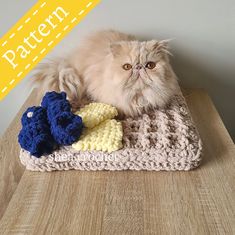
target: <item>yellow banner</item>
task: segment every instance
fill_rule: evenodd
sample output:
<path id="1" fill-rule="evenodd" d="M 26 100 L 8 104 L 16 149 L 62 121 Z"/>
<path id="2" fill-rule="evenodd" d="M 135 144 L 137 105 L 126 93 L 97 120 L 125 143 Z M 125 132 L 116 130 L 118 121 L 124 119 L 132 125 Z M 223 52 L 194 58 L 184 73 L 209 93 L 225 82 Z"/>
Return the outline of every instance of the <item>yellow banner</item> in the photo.
<path id="1" fill-rule="evenodd" d="M 9 32 L 2 37 L 0 41 L 0 101 L 26 76 L 53 48 L 56 45 L 85 17 L 87 13 L 99 3 L 99 0 L 82 0 L 78 1 L 70 0 L 39 0 L 16 24 Z"/>

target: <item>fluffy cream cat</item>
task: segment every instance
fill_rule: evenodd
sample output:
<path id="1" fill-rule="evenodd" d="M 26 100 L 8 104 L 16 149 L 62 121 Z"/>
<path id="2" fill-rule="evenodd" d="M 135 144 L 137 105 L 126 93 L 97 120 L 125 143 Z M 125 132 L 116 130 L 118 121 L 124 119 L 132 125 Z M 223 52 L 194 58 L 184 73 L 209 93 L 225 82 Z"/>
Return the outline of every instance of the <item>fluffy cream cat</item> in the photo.
<path id="1" fill-rule="evenodd" d="M 92 100 L 99 102 L 107 103 L 117 107 L 120 113 L 130 116 L 135 116 L 147 109 L 153 107 L 166 105 L 169 100 L 179 89 L 176 77 L 170 65 L 168 56 L 167 41 L 158 41 L 154 40 L 141 42 L 136 40 L 133 36 L 128 35 L 115 31 L 110 30 L 98 32 L 88 37 L 87 37 L 77 50 L 72 52 L 66 59 L 58 59 L 53 62 L 41 65 L 35 75 L 36 79 L 40 86 L 40 90 L 42 94 L 49 90 L 62 91 L 66 92 L 70 101 L 72 102 L 73 106 L 79 105 L 80 100 L 84 95 L 88 95 Z"/>

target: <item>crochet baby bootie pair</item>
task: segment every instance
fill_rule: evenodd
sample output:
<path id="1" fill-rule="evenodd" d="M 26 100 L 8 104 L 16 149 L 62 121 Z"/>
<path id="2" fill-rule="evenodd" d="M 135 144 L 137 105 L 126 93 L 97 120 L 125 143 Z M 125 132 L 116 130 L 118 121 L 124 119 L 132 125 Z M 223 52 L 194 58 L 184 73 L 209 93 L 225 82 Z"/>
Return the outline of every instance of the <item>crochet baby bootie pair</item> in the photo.
<path id="1" fill-rule="evenodd" d="M 27 109 L 23 115 L 21 120 L 22 124 L 22 128 L 18 136 L 18 140 L 22 148 L 28 151 L 33 155 L 40 158 L 43 154 L 50 154 L 54 150 L 60 145 L 70 145 L 79 139 L 80 135 L 81 135 L 83 126 L 81 117 L 72 113 L 70 103 L 66 99 L 66 92 L 59 93 L 55 92 L 47 92 L 43 98 L 41 105 L 43 107 L 32 107 Z"/>

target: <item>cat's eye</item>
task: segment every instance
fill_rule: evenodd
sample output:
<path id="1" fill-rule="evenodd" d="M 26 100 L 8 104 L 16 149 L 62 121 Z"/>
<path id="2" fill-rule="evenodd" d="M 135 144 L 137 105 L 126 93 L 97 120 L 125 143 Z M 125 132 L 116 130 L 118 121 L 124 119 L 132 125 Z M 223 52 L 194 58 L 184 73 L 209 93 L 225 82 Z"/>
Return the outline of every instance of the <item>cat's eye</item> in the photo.
<path id="1" fill-rule="evenodd" d="M 156 67 L 156 63 L 151 61 L 146 64 L 146 68 L 151 69 L 155 68 Z"/>
<path id="2" fill-rule="evenodd" d="M 122 67 L 124 70 L 128 70 L 132 69 L 132 65 L 127 63 L 122 66 Z"/>

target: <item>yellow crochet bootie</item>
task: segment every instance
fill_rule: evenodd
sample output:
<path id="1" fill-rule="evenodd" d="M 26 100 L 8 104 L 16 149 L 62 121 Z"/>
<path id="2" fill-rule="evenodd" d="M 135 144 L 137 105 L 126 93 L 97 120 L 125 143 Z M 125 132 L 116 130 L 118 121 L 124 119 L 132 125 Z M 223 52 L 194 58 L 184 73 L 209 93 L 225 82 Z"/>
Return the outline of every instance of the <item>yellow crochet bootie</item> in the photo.
<path id="1" fill-rule="evenodd" d="M 117 109 L 111 105 L 100 103 L 91 103 L 75 113 L 82 117 L 84 125 L 86 128 L 78 141 L 72 145 L 73 148 L 80 151 L 98 150 L 103 151 L 112 152 L 122 148 L 122 139 L 123 135 L 122 124 L 113 118 L 118 115 Z"/>
<path id="2" fill-rule="evenodd" d="M 74 114 L 80 115 L 78 116 L 82 117 L 83 123 L 87 128 L 92 128 L 96 126 L 102 122 L 108 119 L 112 119 L 119 114 L 116 108 L 110 105 L 102 103 L 90 103 L 82 108 Z"/>

